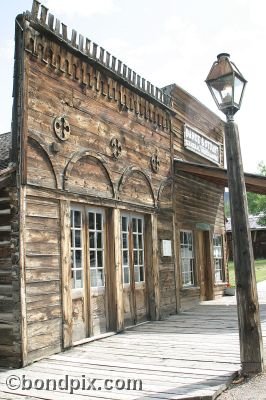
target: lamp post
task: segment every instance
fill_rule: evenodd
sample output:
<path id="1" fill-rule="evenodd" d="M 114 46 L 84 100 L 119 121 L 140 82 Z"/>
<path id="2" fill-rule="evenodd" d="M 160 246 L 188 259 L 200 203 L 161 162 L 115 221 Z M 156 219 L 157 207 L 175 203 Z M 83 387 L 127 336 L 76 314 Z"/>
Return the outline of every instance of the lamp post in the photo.
<path id="1" fill-rule="evenodd" d="M 234 114 L 240 109 L 244 91 L 247 82 L 236 66 L 230 60 L 230 55 L 226 53 L 222 53 L 217 56 L 217 60 L 213 65 L 207 77 L 206 82 L 219 109 L 226 115 L 227 121 L 225 125 L 225 143 L 226 151 L 231 215 L 233 246 L 233 255 L 235 267 L 237 304 L 240 342 L 240 355 L 242 367 L 242 372 L 246 374 L 262 372 L 264 368 L 263 359 L 263 349 L 257 290 L 252 243 L 248 220 L 247 198 L 242 161 L 239 137 L 238 128 L 234 121 Z"/>

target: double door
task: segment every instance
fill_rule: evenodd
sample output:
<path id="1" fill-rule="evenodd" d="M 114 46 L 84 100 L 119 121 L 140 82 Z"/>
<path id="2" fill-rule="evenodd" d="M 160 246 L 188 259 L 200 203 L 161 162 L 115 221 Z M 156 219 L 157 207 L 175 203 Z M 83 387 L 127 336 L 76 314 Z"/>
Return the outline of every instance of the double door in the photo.
<path id="1" fill-rule="evenodd" d="M 72 343 L 78 342 L 86 338 L 99 335 L 110 330 L 110 321 L 115 321 L 116 310 L 114 297 L 115 287 L 119 283 L 115 281 L 115 266 L 112 257 L 112 250 L 114 246 L 115 235 L 113 235 L 111 226 L 107 226 L 105 209 L 86 206 L 73 206 L 70 213 L 71 259 L 70 271 L 71 275 L 72 332 Z M 128 214 L 121 214 L 120 221 L 121 243 L 121 264 L 123 284 L 124 325 L 128 326 L 147 320 L 147 298 L 145 260 L 144 219 L 141 215 Z"/>
<path id="2" fill-rule="evenodd" d="M 70 216 L 71 220 L 71 273 L 72 295 L 72 342 L 76 342 L 85 338 L 98 335 L 104 333 L 108 330 L 108 300 L 107 285 L 108 277 L 106 265 L 106 254 L 107 248 L 105 230 L 105 211 L 102 209 L 86 207 L 72 207 Z"/>

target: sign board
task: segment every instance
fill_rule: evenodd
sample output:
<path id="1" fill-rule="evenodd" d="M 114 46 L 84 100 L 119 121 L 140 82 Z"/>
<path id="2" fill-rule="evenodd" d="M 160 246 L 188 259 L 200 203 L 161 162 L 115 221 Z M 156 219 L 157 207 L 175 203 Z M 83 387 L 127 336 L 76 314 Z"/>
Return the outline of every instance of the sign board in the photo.
<path id="1" fill-rule="evenodd" d="M 171 240 L 162 240 L 161 242 L 161 246 L 162 256 L 165 257 L 171 257 L 172 255 L 172 244 Z"/>
<path id="2" fill-rule="evenodd" d="M 220 144 L 208 138 L 204 135 L 196 131 L 189 127 L 190 126 L 184 125 L 184 147 L 205 158 L 219 165 L 220 165 L 221 161 L 221 157 Z"/>

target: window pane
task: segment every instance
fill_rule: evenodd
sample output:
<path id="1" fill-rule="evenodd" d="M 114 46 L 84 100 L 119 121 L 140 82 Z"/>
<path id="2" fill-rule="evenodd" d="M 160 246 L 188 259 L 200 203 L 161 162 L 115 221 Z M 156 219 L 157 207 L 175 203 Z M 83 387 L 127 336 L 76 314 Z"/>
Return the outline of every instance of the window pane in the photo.
<path id="1" fill-rule="evenodd" d="M 124 251 L 123 252 L 123 263 L 124 267 L 126 265 L 128 265 L 128 260 L 129 262 L 128 257 L 128 251 L 126 250 Z"/>
<path id="2" fill-rule="evenodd" d="M 95 247 L 95 233 L 93 232 L 89 232 L 89 245 L 91 249 L 94 249 Z"/>
<path id="3" fill-rule="evenodd" d="M 137 235 L 135 233 L 133 236 L 133 245 L 134 249 L 137 249 L 138 247 Z"/>
<path id="4" fill-rule="evenodd" d="M 140 281 L 143 282 L 144 280 L 144 267 L 140 267 Z"/>
<path id="5" fill-rule="evenodd" d="M 96 217 L 96 229 L 98 230 L 102 230 L 102 214 L 98 214 L 97 212 Z"/>
<path id="6" fill-rule="evenodd" d="M 124 217 L 123 215 L 122 220 L 122 231 L 127 232 L 128 229 L 127 224 L 127 217 Z"/>
<path id="7" fill-rule="evenodd" d="M 103 233 L 97 232 L 97 248 L 101 248 L 103 247 L 102 242 L 102 234 Z"/>
<path id="8" fill-rule="evenodd" d="M 97 251 L 97 266 L 98 268 L 102 268 L 103 266 L 103 256 L 102 251 Z"/>
<path id="9" fill-rule="evenodd" d="M 143 239 L 142 241 L 143 237 L 142 235 L 138 235 L 138 248 L 141 249 L 143 248 Z"/>
<path id="10" fill-rule="evenodd" d="M 133 232 L 137 232 L 137 222 L 136 218 L 132 218 L 132 228 Z"/>
<path id="11" fill-rule="evenodd" d="M 75 250 L 75 267 L 77 268 L 81 268 L 82 266 L 82 254 L 81 250 Z"/>
<path id="12" fill-rule="evenodd" d="M 90 268 L 95 268 L 96 266 L 96 252 L 94 251 L 90 251 Z"/>
<path id="13" fill-rule="evenodd" d="M 123 248 L 127 248 L 128 246 L 128 235 L 127 233 L 123 233 L 122 236 L 122 244 Z"/>
<path id="14" fill-rule="evenodd" d="M 95 214 L 93 213 L 89 213 L 89 228 L 90 230 L 94 230 L 95 228 Z"/>
<path id="15" fill-rule="evenodd" d="M 130 282 L 129 273 L 129 269 L 130 268 L 126 267 L 124 268 L 123 269 L 123 280 L 125 284 L 129 284 Z"/>
<path id="16" fill-rule="evenodd" d="M 142 233 L 142 220 L 140 219 L 138 219 L 138 232 L 141 233 Z"/>
<path id="17" fill-rule="evenodd" d="M 143 251 L 139 251 L 139 264 L 142 265 L 144 264 L 143 255 Z"/>
<path id="18" fill-rule="evenodd" d="M 134 265 L 138 265 L 138 252 L 136 249 L 133 253 L 134 256 L 133 261 Z"/>
<path id="19" fill-rule="evenodd" d="M 74 231 L 75 237 L 75 247 L 81 247 L 81 232 L 80 230 L 76 230 Z"/>
<path id="20" fill-rule="evenodd" d="M 74 227 L 79 228 L 81 227 L 81 212 L 76 210 L 74 212 Z"/>

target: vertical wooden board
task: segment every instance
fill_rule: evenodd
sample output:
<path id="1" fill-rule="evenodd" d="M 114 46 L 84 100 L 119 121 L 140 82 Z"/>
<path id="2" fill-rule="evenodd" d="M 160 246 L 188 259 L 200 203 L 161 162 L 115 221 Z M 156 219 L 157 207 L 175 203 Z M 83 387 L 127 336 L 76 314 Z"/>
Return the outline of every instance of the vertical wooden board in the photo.
<path id="1" fill-rule="evenodd" d="M 28 361 L 28 344 L 27 321 L 26 296 L 26 289 L 25 266 L 25 250 L 26 246 L 25 239 L 25 218 L 27 210 L 26 201 L 26 187 L 22 186 L 20 189 L 20 228 L 19 232 L 20 246 L 20 287 L 21 309 L 21 332 L 22 354 L 22 360 L 23 366 L 27 365 Z"/>
<path id="2" fill-rule="evenodd" d="M 70 251 L 70 205 L 69 201 L 61 200 L 60 203 L 60 221 L 61 243 L 61 260 L 62 282 L 62 290 L 63 324 L 63 347 L 66 348 L 72 346 L 72 329 L 73 331 L 72 323 L 72 308 L 71 285 L 71 269 L 70 262 L 71 258 Z"/>
<path id="3" fill-rule="evenodd" d="M 115 276 L 116 298 L 116 329 L 118 332 L 123 330 L 124 326 L 125 300 L 123 293 L 123 287 L 122 266 L 121 243 L 121 224 L 120 219 L 121 217 L 119 209 L 115 208 L 113 211 L 113 220 L 114 242 L 115 269 Z"/>
<path id="4" fill-rule="evenodd" d="M 145 233 L 146 265 L 147 291 L 148 295 L 148 306 L 150 318 L 153 320 L 158 320 L 160 317 L 160 289 L 159 280 L 160 282 L 159 273 L 158 244 L 158 218 L 156 214 L 147 215 L 145 219 Z"/>

